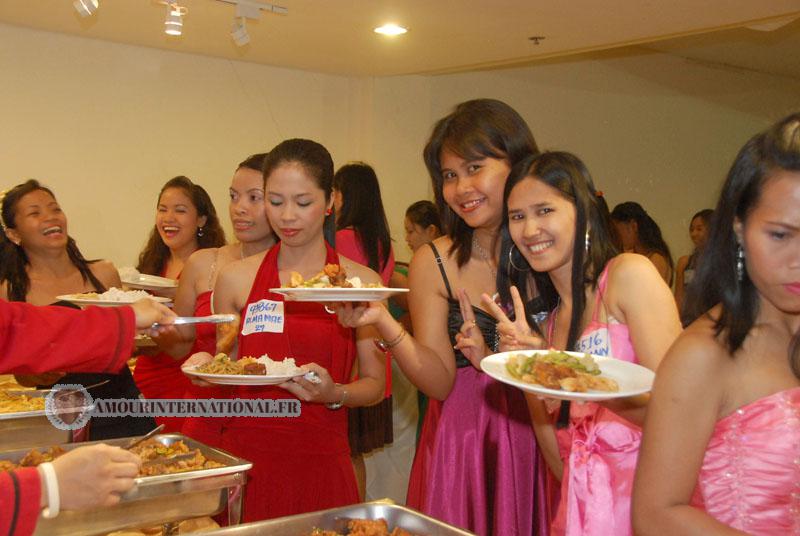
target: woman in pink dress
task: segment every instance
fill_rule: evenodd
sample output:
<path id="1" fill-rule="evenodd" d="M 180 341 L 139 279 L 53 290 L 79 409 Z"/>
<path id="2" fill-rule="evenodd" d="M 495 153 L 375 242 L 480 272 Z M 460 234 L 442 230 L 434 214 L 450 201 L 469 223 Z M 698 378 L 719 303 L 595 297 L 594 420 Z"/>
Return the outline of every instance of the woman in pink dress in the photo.
<path id="1" fill-rule="evenodd" d="M 535 346 L 580 351 L 636 363 L 654 370 L 680 331 L 678 313 L 671 292 L 652 263 L 639 254 L 616 254 L 608 211 L 583 163 L 571 153 L 549 152 L 523 160 L 512 171 L 506 186 L 506 218 L 502 232 L 506 265 L 500 268 L 514 286 L 500 285 L 501 297 L 515 302 L 515 324 L 485 295 L 484 301 L 500 321 L 501 349 Z M 528 396 L 538 443 L 552 471 L 561 477 L 561 498 L 550 534 L 614 536 L 631 534 L 630 501 L 646 399 L 636 398 L 604 403 L 562 404 L 557 420 L 535 396 Z M 544 340 L 535 336 L 524 319 L 530 316 L 519 297 L 530 295 L 535 287 L 548 318 L 541 331 Z M 476 351 L 472 337 L 474 328 L 467 316 L 458 344 L 467 354 Z"/>
<path id="2" fill-rule="evenodd" d="M 738 155 L 723 186 L 707 244 L 686 303 L 696 319 L 672 347 L 658 372 L 647 419 L 634 492 L 634 524 L 639 534 L 768 535 L 800 535 L 800 255 L 800 114 L 793 114 L 747 142 Z"/>

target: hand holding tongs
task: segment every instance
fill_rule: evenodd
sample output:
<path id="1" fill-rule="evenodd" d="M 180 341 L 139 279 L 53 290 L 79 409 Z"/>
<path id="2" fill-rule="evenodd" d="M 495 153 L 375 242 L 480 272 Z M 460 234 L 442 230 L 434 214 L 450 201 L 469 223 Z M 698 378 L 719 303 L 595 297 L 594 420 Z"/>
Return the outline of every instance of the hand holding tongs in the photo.
<path id="1" fill-rule="evenodd" d="M 198 317 L 174 317 L 172 324 L 164 324 L 154 323 L 151 327 L 154 329 L 171 325 L 182 325 L 206 323 L 211 323 L 215 324 L 235 322 L 236 318 L 235 314 L 217 314 L 213 315 Z"/>

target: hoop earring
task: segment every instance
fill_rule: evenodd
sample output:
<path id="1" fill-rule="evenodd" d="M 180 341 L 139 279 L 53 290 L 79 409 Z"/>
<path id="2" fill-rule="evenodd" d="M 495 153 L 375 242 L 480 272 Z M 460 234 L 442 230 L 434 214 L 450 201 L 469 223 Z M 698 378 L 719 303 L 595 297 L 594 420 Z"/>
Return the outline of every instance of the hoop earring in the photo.
<path id="1" fill-rule="evenodd" d="M 513 252 L 516 248 L 516 244 L 512 244 L 510 249 L 508 253 L 509 265 L 514 269 L 520 272 L 529 271 L 532 267 L 526 263 L 526 268 L 520 268 L 514 264 L 513 259 Z"/>
<path id="2" fill-rule="evenodd" d="M 737 278 L 739 282 L 743 281 L 745 273 L 745 263 L 744 265 L 745 256 L 744 251 L 740 243 L 737 245 L 736 260 L 736 266 Z"/>
<path id="3" fill-rule="evenodd" d="M 591 243 L 590 234 L 589 229 L 587 229 L 585 233 L 585 256 L 587 256 L 588 255 Z"/>
<path id="4" fill-rule="evenodd" d="M 202 238 L 204 235 L 204 230 L 202 226 L 197 228 L 197 236 L 198 238 Z"/>

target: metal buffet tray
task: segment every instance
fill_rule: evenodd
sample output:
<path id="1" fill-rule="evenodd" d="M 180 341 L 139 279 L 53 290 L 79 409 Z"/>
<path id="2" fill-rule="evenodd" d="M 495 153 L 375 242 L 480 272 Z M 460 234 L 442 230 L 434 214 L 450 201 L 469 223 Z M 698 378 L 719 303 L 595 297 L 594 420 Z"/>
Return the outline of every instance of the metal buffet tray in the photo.
<path id="1" fill-rule="evenodd" d="M 136 480 L 137 486 L 121 497 L 121 503 L 114 506 L 84 511 L 63 511 L 54 519 L 39 518 L 34 535 L 76 535 L 87 536 L 106 533 L 129 527 L 154 525 L 196 517 L 219 514 L 227 505 L 229 510 L 229 524 L 236 524 L 240 522 L 246 471 L 252 468 L 252 463 L 205 445 L 180 434 L 161 434 L 152 438 L 166 446 L 181 440 L 191 449 L 198 448 L 207 459 L 223 463 L 225 467 L 154 476 L 141 477 Z M 20 450 L 0 453 L 0 459 L 17 462 L 29 451 L 31 447 Z M 88 442 L 60 445 L 66 451 L 85 446 L 102 442 Z M 119 446 L 127 445 L 130 437 L 103 441 L 102 443 Z"/>
<path id="2" fill-rule="evenodd" d="M 210 535 L 229 536 L 306 536 L 315 528 L 326 530 L 342 530 L 341 521 L 337 522 L 343 518 L 364 519 L 375 519 L 382 518 L 387 521 L 390 531 L 398 526 L 418 536 L 474 536 L 474 534 L 439 521 L 407 507 L 401 506 L 388 499 L 375 501 L 315 512 L 291 516 L 225 528 L 206 533 Z"/>
<path id="3" fill-rule="evenodd" d="M 46 447 L 72 442 L 72 432 L 68 430 L 61 430 L 52 425 L 47 417 L 44 409 L 36 411 L 29 411 L 9 413 L 0 413 L 0 452 L 23 448 Z M 23 394 L 32 398 L 38 397 L 43 398 L 49 394 L 50 390 L 28 390 L 20 391 L 10 390 L 6 393 L 17 395 Z"/>

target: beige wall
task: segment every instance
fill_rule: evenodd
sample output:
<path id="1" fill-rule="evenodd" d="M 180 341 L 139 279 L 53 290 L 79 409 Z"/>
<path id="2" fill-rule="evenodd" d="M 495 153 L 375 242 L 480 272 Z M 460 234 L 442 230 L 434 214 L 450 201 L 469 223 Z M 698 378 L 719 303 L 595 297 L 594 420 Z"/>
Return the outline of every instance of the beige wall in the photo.
<path id="1" fill-rule="evenodd" d="M 429 182 L 420 154 L 433 122 L 463 99 L 487 96 L 505 100 L 525 116 L 542 148 L 572 150 L 584 159 L 611 205 L 630 198 L 641 202 L 660 224 L 676 254 L 688 251 L 687 220 L 694 211 L 711 205 L 730 162 L 746 138 L 798 104 L 800 81 L 691 62 L 677 57 L 637 50 L 516 69 L 430 77 L 416 76 L 369 79 L 332 76 L 109 43 L 0 25 L 0 178 L 2 190 L 33 176 L 53 187 L 69 217 L 71 231 L 88 257 L 108 257 L 120 266 L 132 264 L 152 224 L 157 192 L 168 178 L 183 173 L 207 188 L 227 224 L 226 193 L 233 167 L 247 154 L 265 150 L 287 137 L 309 137 L 323 142 L 331 151 L 337 166 L 355 158 L 373 163 L 379 174 L 399 259 L 408 259 L 402 228 L 403 211 L 411 202 L 430 196 Z"/>

